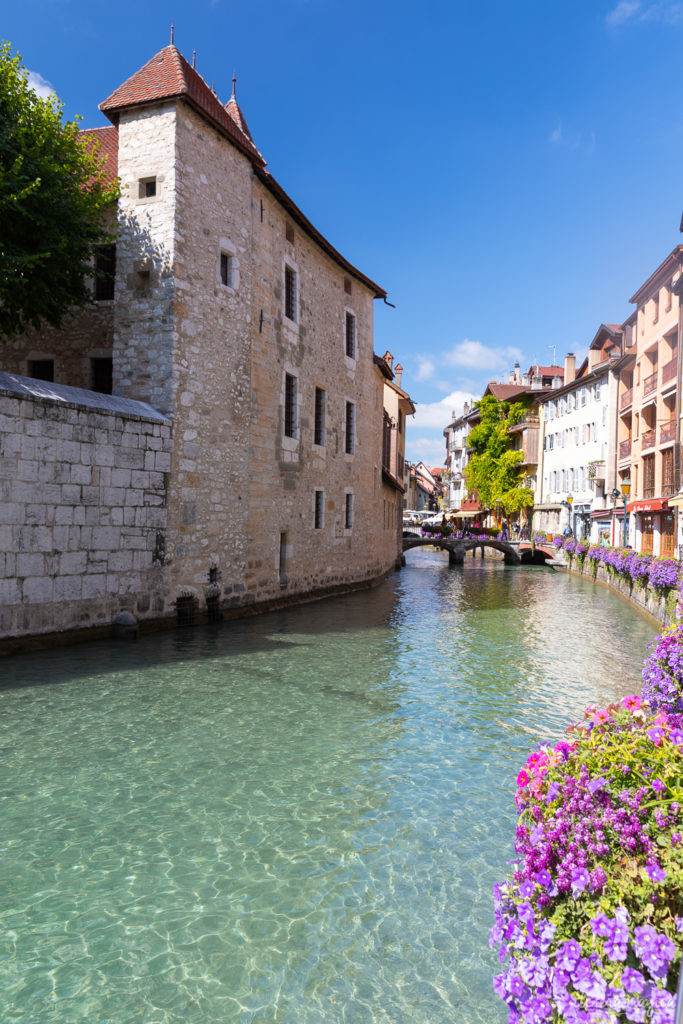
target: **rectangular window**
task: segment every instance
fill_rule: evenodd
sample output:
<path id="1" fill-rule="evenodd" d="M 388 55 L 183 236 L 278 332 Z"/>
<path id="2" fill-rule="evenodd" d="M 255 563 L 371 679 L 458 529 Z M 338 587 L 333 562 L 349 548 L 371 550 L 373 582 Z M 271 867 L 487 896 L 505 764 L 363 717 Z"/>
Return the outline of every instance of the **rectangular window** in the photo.
<path id="1" fill-rule="evenodd" d="M 345 327 L 345 342 L 346 356 L 352 359 L 356 359 L 356 318 L 352 313 L 346 312 Z"/>
<path id="2" fill-rule="evenodd" d="M 281 583 L 287 583 L 287 566 L 288 544 L 288 537 L 286 532 L 281 532 L 280 535 L 279 558 L 279 574 Z"/>
<path id="3" fill-rule="evenodd" d="M 353 454 L 355 449 L 354 447 L 355 417 L 355 407 L 354 403 L 346 401 L 345 426 L 345 445 L 344 449 L 346 454 Z"/>
<path id="4" fill-rule="evenodd" d="M 229 287 L 233 287 L 233 258 L 229 253 L 221 252 L 220 257 L 220 277 L 222 285 Z"/>
<path id="5" fill-rule="evenodd" d="M 139 179 L 139 198 L 148 198 L 156 196 L 156 187 L 157 181 L 156 177 L 149 177 L 151 178 Z"/>
<path id="6" fill-rule="evenodd" d="M 93 391 L 104 394 L 112 394 L 112 361 L 111 357 L 91 358 L 91 385 Z"/>
<path id="7" fill-rule="evenodd" d="M 29 362 L 29 376 L 35 379 L 41 380 L 49 382 L 54 382 L 54 360 L 50 359 L 42 359 Z"/>
<path id="8" fill-rule="evenodd" d="M 116 244 L 100 245 L 95 256 L 95 301 L 108 301 L 114 299 L 115 276 L 116 270 Z"/>
<path id="9" fill-rule="evenodd" d="M 324 491 L 321 490 L 315 490 L 314 495 L 314 527 L 317 531 L 323 528 Z"/>
<path id="10" fill-rule="evenodd" d="M 285 316 L 290 320 L 296 322 L 297 318 L 297 275 L 293 268 L 285 264 Z"/>
<path id="11" fill-rule="evenodd" d="M 652 498 L 655 494 L 655 456 L 653 454 L 643 457 L 643 498 Z"/>
<path id="12" fill-rule="evenodd" d="M 285 373 L 285 398 L 284 421 L 284 430 L 285 436 L 292 438 L 296 438 L 297 434 L 297 378 L 291 374 Z"/>
<path id="13" fill-rule="evenodd" d="M 351 529 L 353 524 L 353 495 L 350 493 L 346 493 L 345 498 L 345 529 Z"/>
<path id="14" fill-rule="evenodd" d="M 326 393 L 324 389 L 317 387 L 315 389 L 315 408 L 314 431 L 314 444 L 321 446 L 325 446 L 325 421 L 326 399 Z"/>

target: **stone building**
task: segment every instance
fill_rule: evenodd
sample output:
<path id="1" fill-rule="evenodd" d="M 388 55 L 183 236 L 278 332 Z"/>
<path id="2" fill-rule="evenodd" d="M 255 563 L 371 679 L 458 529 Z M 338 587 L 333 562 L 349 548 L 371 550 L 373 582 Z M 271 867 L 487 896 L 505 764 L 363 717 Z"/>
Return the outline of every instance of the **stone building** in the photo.
<path id="1" fill-rule="evenodd" d="M 25 577 L 9 562 L 0 581 L 0 631 L 5 635 L 109 624 L 122 609 L 143 617 L 174 615 L 180 603 L 186 612 L 264 606 L 370 584 L 391 570 L 400 556 L 400 531 L 384 527 L 382 445 L 385 376 L 376 369 L 373 351 L 373 301 L 385 297 L 384 290 L 351 264 L 320 234 L 268 171 L 233 93 L 225 104 L 173 45 L 165 47 L 100 105 L 112 125 L 89 131 L 123 185 L 116 215 L 116 246 L 100 254 L 105 275 L 95 286 L 95 307 L 73 314 L 62 331 L 21 338 L 0 351 L 5 406 L 0 443 L 14 455 L 4 471 L 9 479 L 21 460 L 26 403 L 31 404 L 35 440 L 58 429 L 53 421 L 67 409 L 77 428 L 82 409 L 78 389 L 110 390 L 123 403 L 120 416 L 150 418 L 154 432 L 134 431 L 139 456 L 118 467 L 115 436 L 123 445 L 128 427 L 119 421 L 105 451 L 97 452 L 95 421 L 86 463 L 77 437 L 69 449 L 33 445 L 32 468 L 22 467 L 26 486 L 5 496 L 12 527 L 21 528 L 30 507 L 41 507 L 44 552 Z M 106 522 L 114 467 L 117 471 L 117 508 L 138 499 L 141 525 L 147 508 L 156 510 L 138 543 L 138 560 L 122 576 L 115 568 L 126 539 L 120 532 L 101 533 L 96 551 L 90 534 L 70 538 L 74 557 L 67 565 L 41 482 L 69 479 L 70 491 L 59 491 L 60 516 L 83 528 L 83 488 L 89 487 L 90 518 Z M 161 430 L 166 465 L 147 487 L 133 475 L 156 463 L 145 447 L 149 435 L 158 449 Z M 64 586 L 63 576 L 97 577 L 97 584 Z M 27 394 L 27 376 L 55 382 Z M 16 536 L 3 535 L 6 546 L 17 543 Z M 80 466 L 72 480 L 71 459 Z"/>
<path id="2" fill-rule="evenodd" d="M 393 357 L 389 351 L 381 359 L 375 356 L 375 361 L 384 377 L 383 390 L 383 438 L 382 451 L 383 521 L 384 528 L 395 531 L 402 554 L 402 526 L 403 512 L 407 505 L 408 482 L 410 478 L 410 471 L 405 459 L 405 448 L 407 417 L 415 414 L 415 406 L 409 395 L 401 386 L 403 368 L 399 363 L 393 368 Z"/>

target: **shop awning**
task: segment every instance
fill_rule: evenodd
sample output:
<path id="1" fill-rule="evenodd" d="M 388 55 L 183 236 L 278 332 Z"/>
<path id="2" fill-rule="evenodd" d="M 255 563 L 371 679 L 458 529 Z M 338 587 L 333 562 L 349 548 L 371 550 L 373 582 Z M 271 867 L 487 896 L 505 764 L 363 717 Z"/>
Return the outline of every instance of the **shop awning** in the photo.
<path id="1" fill-rule="evenodd" d="M 664 498 L 658 499 L 642 500 L 631 502 L 627 507 L 628 512 L 642 513 L 662 510 L 668 508 L 668 499 Z"/>
<path id="2" fill-rule="evenodd" d="M 617 507 L 613 507 L 594 510 L 590 514 L 590 519 L 603 519 L 607 521 L 611 520 L 615 515 L 619 517 L 623 518 L 623 505 L 621 508 Z"/>
<path id="3" fill-rule="evenodd" d="M 668 499 L 668 503 L 669 507 L 679 507 L 683 506 L 683 494 L 679 494 L 674 497 Z"/>
<path id="4" fill-rule="evenodd" d="M 476 511 L 461 510 L 448 514 L 456 518 L 473 518 L 482 514 Z"/>
<path id="5" fill-rule="evenodd" d="M 535 511 L 558 511 L 563 508 L 562 504 L 558 503 L 543 503 L 541 504 L 536 504 L 533 509 L 535 513 Z"/>

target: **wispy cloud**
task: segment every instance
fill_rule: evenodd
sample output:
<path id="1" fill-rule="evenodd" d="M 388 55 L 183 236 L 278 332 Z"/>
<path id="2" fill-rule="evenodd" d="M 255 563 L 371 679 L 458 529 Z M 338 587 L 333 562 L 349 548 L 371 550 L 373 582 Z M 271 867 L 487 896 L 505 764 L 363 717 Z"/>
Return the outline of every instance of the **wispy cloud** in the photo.
<path id="1" fill-rule="evenodd" d="M 591 154 L 595 148 L 596 137 L 594 132 L 590 132 L 587 136 L 582 133 L 565 133 L 561 121 L 558 121 L 557 125 L 548 137 L 548 141 L 554 145 L 574 151 L 582 150 Z"/>
<path id="2" fill-rule="evenodd" d="M 433 361 L 427 358 L 418 356 L 418 367 L 415 375 L 415 379 L 420 382 L 429 380 L 434 377 L 435 365 Z"/>
<path id="3" fill-rule="evenodd" d="M 610 27 L 617 28 L 630 24 L 640 24 L 648 22 L 671 25 L 683 22 L 683 3 L 663 1 L 664 2 L 644 3 L 640 0 L 619 0 L 616 6 L 606 15 L 605 20 Z"/>
<path id="4" fill-rule="evenodd" d="M 28 85 L 40 98 L 45 99 L 56 92 L 51 83 L 44 78 L 38 72 L 28 71 Z"/>
<path id="5" fill-rule="evenodd" d="M 476 340 L 464 339 L 443 356 L 448 365 L 466 367 L 485 371 L 509 368 L 511 363 L 522 359 L 522 351 L 515 347 L 495 347 L 487 346 Z"/>
<path id="6" fill-rule="evenodd" d="M 408 433 L 406 443 L 406 454 L 410 461 L 415 462 L 421 461 L 430 467 L 444 465 L 446 451 L 444 438 L 439 439 L 424 437 L 414 438 Z"/>

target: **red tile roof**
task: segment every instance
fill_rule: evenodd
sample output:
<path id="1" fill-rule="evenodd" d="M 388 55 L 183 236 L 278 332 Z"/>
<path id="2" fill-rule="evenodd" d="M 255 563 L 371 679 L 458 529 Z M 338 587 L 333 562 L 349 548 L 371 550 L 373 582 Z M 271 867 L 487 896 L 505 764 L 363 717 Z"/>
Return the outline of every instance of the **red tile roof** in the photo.
<path id="1" fill-rule="evenodd" d="M 104 127 L 82 130 L 79 134 L 79 138 L 83 139 L 86 149 L 91 152 L 99 146 L 99 155 L 104 160 L 106 181 L 112 185 L 118 173 L 118 130 L 116 126 L 102 126 Z"/>
<path id="2" fill-rule="evenodd" d="M 486 386 L 485 394 L 489 393 L 500 401 L 506 401 L 513 397 L 519 396 L 531 390 L 530 385 L 506 384 L 499 384 L 495 382 L 491 382 Z"/>
<path id="3" fill-rule="evenodd" d="M 546 366 L 538 366 L 534 365 L 529 370 L 530 374 L 537 373 L 543 376 L 564 376 L 564 367 L 556 365 Z"/>
<path id="4" fill-rule="evenodd" d="M 265 161 L 257 149 L 236 104 L 232 99 L 228 102 L 229 111 L 220 101 L 201 76 L 191 66 L 174 45 L 169 45 L 159 52 L 139 70 L 122 84 L 99 107 L 113 123 L 117 124 L 120 110 L 181 97 L 197 110 L 257 164 L 265 167 Z"/>

